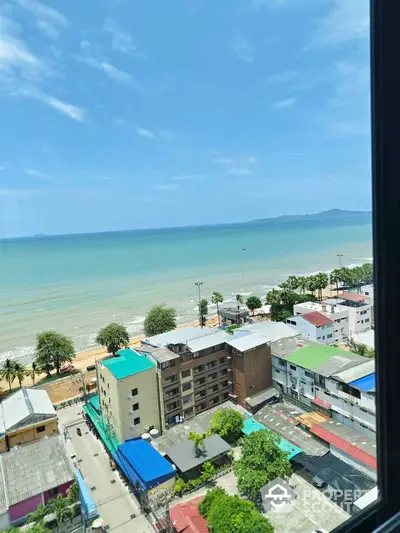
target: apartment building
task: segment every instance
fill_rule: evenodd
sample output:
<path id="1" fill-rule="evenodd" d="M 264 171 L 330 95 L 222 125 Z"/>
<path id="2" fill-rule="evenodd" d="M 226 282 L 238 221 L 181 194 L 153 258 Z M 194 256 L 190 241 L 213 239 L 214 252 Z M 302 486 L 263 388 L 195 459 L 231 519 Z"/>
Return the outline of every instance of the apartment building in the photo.
<path id="1" fill-rule="evenodd" d="M 108 357 L 97 362 L 96 366 L 98 386 L 99 404 L 102 414 L 110 429 L 121 444 L 127 440 L 139 437 L 144 433 L 154 428 L 160 428 L 160 416 L 158 394 L 156 365 L 147 357 L 131 349 L 123 349 L 114 357 Z"/>
<path id="2" fill-rule="evenodd" d="M 335 324 L 334 320 L 323 314 L 317 311 L 311 311 L 313 312 L 306 313 L 296 316 L 291 317 L 286 320 L 286 323 L 294 326 L 301 334 L 306 339 L 307 339 L 324 344 L 330 344 L 334 342 L 334 329 Z"/>
<path id="3" fill-rule="evenodd" d="M 46 391 L 37 389 L 21 388 L 16 392 L 5 398 L 0 404 L 0 453 L 6 452 L 17 446 L 32 443 L 45 437 L 49 437 L 58 433 L 57 415 L 53 405 Z"/>
<path id="4" fill-rule="evenodd" d="M 198 414 L 229 399 L 232 394 L 232 361 L 226 349 L 226 342 L 227 334 L 220 330 L 209 328 L 182 328 L 149 338 L 142 342 L 140 352 L 145 354 L 154 361 L 157 371 L 158 393 L 160 401 L 160 412 L 162 429 Z"/>
<path id="5" fill-rule="evenodd" d="M 330 346 L 326 346 L 303 339 L 299 336 L 280 340 L 271 344 L 273 387 L 293 400 L 298 402 L 307 409 L 316 409 L 324 412 L 329 416 L 362 434 L 373 436 L 376 428 L 375 419 L 375 384 L 374 361 L 364 357 Z"/>

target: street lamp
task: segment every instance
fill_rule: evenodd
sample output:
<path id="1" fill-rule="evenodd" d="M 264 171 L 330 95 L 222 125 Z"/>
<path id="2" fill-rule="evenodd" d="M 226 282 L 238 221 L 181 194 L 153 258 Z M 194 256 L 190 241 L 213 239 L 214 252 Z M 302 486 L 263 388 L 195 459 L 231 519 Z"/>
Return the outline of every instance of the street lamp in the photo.
<path id="1" fill-rule="evenodd" d="M 343 254 L 337 254 L 338 259 L 339 257 L 339 263 L 341 269 L 342 267 L 342 260 Z"/>
<path id="2" fill-rule="evenodd" d="M 202 281 L 198 281 L 194 283 L 198 288 L 199 302 L 199 322 L 202 329 L 203 327 L 201 317 L 201 310 L 200 306 L 201 300 L 201 287 L 203 284 L 203 282 Z"/>

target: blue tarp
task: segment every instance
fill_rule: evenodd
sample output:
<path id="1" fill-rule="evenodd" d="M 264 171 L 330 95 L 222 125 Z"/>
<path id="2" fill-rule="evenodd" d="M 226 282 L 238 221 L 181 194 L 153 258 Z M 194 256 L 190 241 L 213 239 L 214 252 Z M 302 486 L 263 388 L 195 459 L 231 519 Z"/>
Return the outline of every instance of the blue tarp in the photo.
<path id="1" fill-rule="evenodd" d="M 134 484 L 138 482 L 146 489 L 152 488 L 175 476 L 175 471 L 172 466 L 150 443 L 140 439 L 132 439 L 119 446 L 117 451 L 114 455 L 114 460 L 123 471 L 126 477 Z"/>
<path id="2" fill-rule="evenodd" d="M 99 516 L 98 512 L 97 507 L 92 498 L 89 490 L 84 480 L 80 470 L 76 470 L 75 474 L 80 494 L 81 508 L 85 523 L 86 522 L 93 520 Z"/>
<path id="3" fill-rule="evenodd" d="M 364 392 L 375 391 L 376 383 L 375 372 L 364 377 L 349 383 L 349 385 L 357 388 Z"/>

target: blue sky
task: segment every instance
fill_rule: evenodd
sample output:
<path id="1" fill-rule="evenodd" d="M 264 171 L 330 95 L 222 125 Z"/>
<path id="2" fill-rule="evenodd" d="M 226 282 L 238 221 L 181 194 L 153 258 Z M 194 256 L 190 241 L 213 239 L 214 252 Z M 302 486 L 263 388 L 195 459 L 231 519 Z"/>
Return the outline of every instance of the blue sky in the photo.
<path id="1" fill-rule="evenodd" d="M 370 209 L 369 21 L 367 0 L 131 0 L 40 1 L 32 0 L 8 0 L 0 8 L 0 238 L 39 233 L 68 233 L 229 222 L 287 214 L 299 214 L 333 208 Z"/>

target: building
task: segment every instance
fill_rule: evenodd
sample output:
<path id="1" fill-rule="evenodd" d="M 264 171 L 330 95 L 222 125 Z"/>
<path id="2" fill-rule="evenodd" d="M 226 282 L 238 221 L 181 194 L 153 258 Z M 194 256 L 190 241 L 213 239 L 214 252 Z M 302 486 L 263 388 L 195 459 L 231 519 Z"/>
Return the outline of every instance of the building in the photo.
<path id="1" fill-rule="evenodd" d="M 365 435 L 373 436 L 376 428 L 375 417 L 375 384 L 374 361 L 370 359 L 330 346 L 321 345 L 296 337 L 275 342 L 271 345 L 273 386 L 278 391 L 309 409 L 320 409 L 328 416 Z"/>
<path id="2" fill-rule="evenodd" d="M 228 307 L 224 307 L 226 308 L 219 309 L 218 313 L 221 318 L 221 323 L 224 325 L 239 325 L 247 323 L 249 319 L 249 310 L 246 308 Z"/>
<path id="3" fill-rule="evenodd" d="M 199 508 L 198 508 L 203 498 L 201 496 L 184 503 L 177 504 L 170 509 L 169 513 L 171 522 L 175 533 L 209 533 L 207 522 L 200 513 Z"/>
<path id="4" fill-rule="evenodd" d="M 15 447 L 9 452 L 0 455 L 0 512 L 1 530 L 7 529 L 4 522 L 8 520 L 9 525 L 16 525 L 24 521 L 29 513 L 35 512 L 39 504 L 45 505 L 59 494 L 66 496 L 69 488 L 73 483 L 75 479 L 73 466 L 66 452 L 63 438 L 60 434 L 41 439 L 31 443 L 27 446 Z"/>
<path id="5" fill-rule="evenodd" d="M 168 449 L 165 456 L 170 462 L 174 464 L 177 470 L 183 479 L 191 479 L 201 475 L 201 467 L 206 462 L 210 462 L 217 465 L 223 464 L 227 460 L 227 455 L 232 447 L 219 436 L 214 434 L 204 439 L 204 443 L 202 447 L 197 449 L 192 441 L 187 439 L 178 442 Z"/>
<path id="6" fill-rule="evenodd" d="M 99 400 L 99 407 L 108 427 L 118 441 L 122 443 L 128 440 L 139 437 L 151 429 L 160 427 L 160 419 L 156 364 L 146 356 L 128 348 L 119 351 L 117 355 L 106 358 L 96 362 Z"/>
<path id="7" fill-rule="evenodd" d="M 21 388 L 16 392 L 5 398 L 0 404 L 0 453 L 11 450 L 13 447 L 34 442 L 43 438 L 57 434 L 58 430 L 57 415 L 46 391 L 37 389 Z"/>
<path id="8" fill-rule="evenodd" d="M 323 314 L 318 311 L 314 311 L 306 313 L 300 315 L 291 317 L 286 320 L 286 323 L 294 326 L 300 333 L 306 339 L 325 344 L 330 344 L 334 342 L 334 327 L 335 321 L 326 315 Z"/>
<path id="9" fill-rule="evenodd" d="M 373 350 L 375 350 L 375 333 L 373 329 L 371 329 L 364 332 L 357 334 L 352 335 L 351 339 L 356 343 L 359 344 L 364 344 L 369 348 Z"/>
<path id="10" fill-rule="evenodd" d="M 145 354 L 155 362 L 158 381 L 158 393 L 160 401 L 161 425 L 163 430 L 173 424 L 190 418 L 214 406 L 227 401 L 232 393 L 232 363 L 226 350 L 226 339 L 228 334 L 218 329 L 189 327 L 182 328 L 149 338 L 142 342 L 140 352 Z"/>

